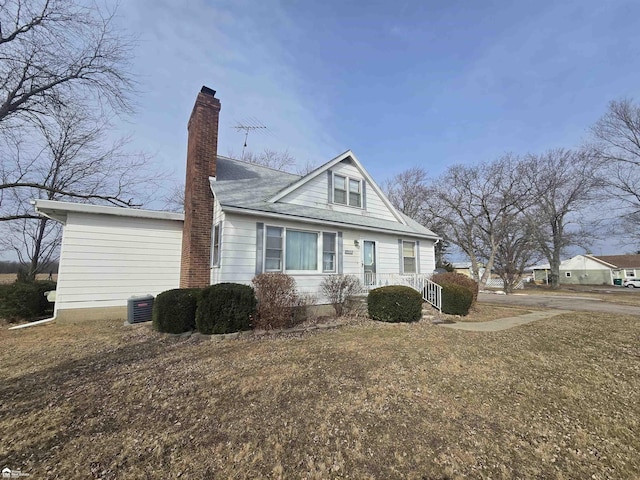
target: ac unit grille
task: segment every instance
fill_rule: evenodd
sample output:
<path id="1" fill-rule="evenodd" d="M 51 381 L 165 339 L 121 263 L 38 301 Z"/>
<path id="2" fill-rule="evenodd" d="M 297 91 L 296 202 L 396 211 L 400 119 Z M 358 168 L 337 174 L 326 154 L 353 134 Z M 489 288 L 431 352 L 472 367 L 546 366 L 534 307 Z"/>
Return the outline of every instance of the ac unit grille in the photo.
<path id="1" fill-rule="evenodd" d="M 154 299 L 153 295 L 145 295 L 147 296 L 133 297 L 129 298 L 127 303 L 128 309 L 128 322 L 132 324 L 137 323 L 147 322 L 152 320 L 152 315 Z"/>

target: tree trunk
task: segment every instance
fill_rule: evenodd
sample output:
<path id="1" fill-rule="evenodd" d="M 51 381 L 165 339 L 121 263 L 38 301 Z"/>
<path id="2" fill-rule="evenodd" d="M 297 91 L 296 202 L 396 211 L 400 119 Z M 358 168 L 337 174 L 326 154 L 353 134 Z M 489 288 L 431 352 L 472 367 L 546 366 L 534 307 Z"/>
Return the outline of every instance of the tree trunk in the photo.
<path id="1" fill-rule="evenodd" d="M 34 250 L 29 270 L 26 278 L 30 281 L 35 281 L 40 265 L 40 255 L 46 226 L 48 219 L 44 218 L 39 220 L 38 221 L 38 225 L 37 232 L 36 236 L 34 240 Z"/>

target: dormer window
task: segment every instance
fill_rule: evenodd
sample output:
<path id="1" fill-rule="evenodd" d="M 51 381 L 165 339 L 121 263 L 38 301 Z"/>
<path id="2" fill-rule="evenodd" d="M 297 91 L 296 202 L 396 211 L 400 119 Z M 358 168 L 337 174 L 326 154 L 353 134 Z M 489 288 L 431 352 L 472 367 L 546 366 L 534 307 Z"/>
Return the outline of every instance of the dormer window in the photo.
<path id="1" fill-rule="evenodd" d="M 333 180 L 334 185 L 333 192 L 333 203 L 338 204 L 361 208 L 362 206 L 362 193 L 363 189 L 362 184 L 363 181 L 359 179 L 355 179 L 335 174 Z"/>

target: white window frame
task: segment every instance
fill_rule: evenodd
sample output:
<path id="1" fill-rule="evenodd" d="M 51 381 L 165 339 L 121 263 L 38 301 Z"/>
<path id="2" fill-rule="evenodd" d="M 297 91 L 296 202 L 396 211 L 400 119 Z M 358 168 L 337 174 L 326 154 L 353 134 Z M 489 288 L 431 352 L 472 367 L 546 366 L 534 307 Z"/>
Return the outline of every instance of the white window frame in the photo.
<path id="1" fill-rule="evenodd" d="M 363 198 L 364 190 L 363 186 L 364 180 L 360 178 L 356 178 L 341 174 L 338 172 L 333 172 L 333 177 L 332 182 L 333 186 L 332 191 L 332 203 L 337 205 L 350 206 L 348 207 L 363 209 L 364 200 Z M 335 202 L 335 193 L 337 186 L 336 177 L 339 177 L 344 180 L 345 189 L 339 188 L 337 189 L 345 192 L 345 203 Z M 351 189 L 351 182 L 358 182 L 358 183 L 359 205 L 352 205 L 350 196 L 352 192 Z"/>
<path id="2" fill-rule="evenodd" d="M 327 273 L 334 273 L 337 271 L 338 253 L 337 248 L 338 232 L 329 230 L 317 230 L 269 224 L 265 226 L 263 242 L 263 263 L 265 272 L 280 272 L 292 275 L 313 275 Z M 317 250 L 317 268 L 314 270 L 288 270 L 286 267 L 287 231 L 292 231 L 316 234 Z M 271 270 L 267 269 L 267 228 L 273 228 L 280 229 L 282 233 L 281 240 L 281 268 L 278 270 Z M 334 234 L 334 271 L 325 271 L 323 259 L 324 255 L 324 234 Z"/>
<path id="3" fill-rule="evenodd" d="M 625 278 L 635 278 L 635 269 L 625 269 Z"/>
<path id="4" fill-rule="evenodd" d="M 402 273 L 416 274 L 418 270 L 417 269 L 417 242 L 415 241 L 402 240 Z M 405 266 L 405 259 L 409 258 L 413 258 L 413 272 L 407 272 Z M 405 256 L 405 244 L 413 244 L 413 256 Z"/>
<path id="5" fill-rule="evenodd" d="M 221 248 L 220 250 L 221 242 L 221 222 L 218 222 L 213 226 L 212 233 L 211 263 L 211 267 L 220 267 L 221 259 Z"/>
<path id="6" fill-rule="evenodd" d="M 264 233 L 263 258 L 264 272 L 282 272 L 284 268 L 285 258 L 284 254 L 285 242 L 285 231 L 284 227 L 272 225 L 265 225 Z M 268 229 L 270 228 L 279 229 L 281 233 L 280 238 L 281 239 L 280 246 L 280 269 L 271 269 L 267 268 L 267 247 Z M 274 257 L 268 257 L 271 258 L 276 258 Z"/>
<path id="7" fill-rule="evenodd" d="M 322 231 L 322 248 L 321 257 L 322 263 L 321 267 L 323 273 L 337 273 L 337 232 Z M 333 269 L 329 270 L 325 269 L 324 258 L 325 253 L 333 253 Z M 329 251 L 325 249 L 325 235 L 333 235 L 333 251 Z"/>

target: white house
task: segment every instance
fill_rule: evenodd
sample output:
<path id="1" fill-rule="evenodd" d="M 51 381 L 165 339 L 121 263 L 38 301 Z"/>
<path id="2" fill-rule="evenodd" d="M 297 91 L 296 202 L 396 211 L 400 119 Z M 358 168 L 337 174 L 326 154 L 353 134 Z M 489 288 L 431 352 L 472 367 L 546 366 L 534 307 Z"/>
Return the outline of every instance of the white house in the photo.
<path id="1" fill-rule="evenodd" d="M 57 319 L 76 319 L 126 316 L 126 301 L 131 295 L 152 294 L 176 287 L 199 287 L 222 282 L 250 283 L 255 275 L 264 272 L 284 272 L 294 277 L 300 291 L 319 296 L 320 284 L 326 275 L 345 273 L 359 276 L 367 287 L 390 284 L 408 284 L 422 291 L 435 267 L 434 245 L 439 239 L 434 233 L 396 210 L 353 153 L 347 151 L 303 177 L 217 155 L 217 133 L 220 104 L 213 90 L 203 87 L 197 98 L 188 126 L 187 180 L 185 190 L 185 214 L 139 210 L 38 200 L 34 201 L 36 212 L 64 223 L 55 312 Z"/>

